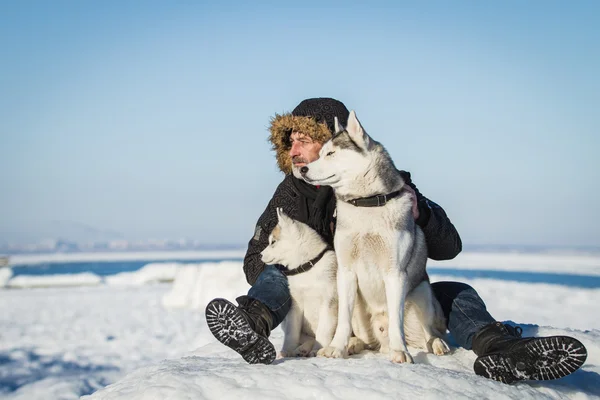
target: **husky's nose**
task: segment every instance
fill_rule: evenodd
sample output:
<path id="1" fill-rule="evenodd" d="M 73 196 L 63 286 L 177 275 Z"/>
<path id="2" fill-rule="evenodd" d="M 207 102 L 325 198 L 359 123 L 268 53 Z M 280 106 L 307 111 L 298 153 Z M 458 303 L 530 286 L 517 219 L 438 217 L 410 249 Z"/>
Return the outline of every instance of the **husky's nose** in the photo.
<path id="1" fill-rule="evenodd" d="M 308 172 L 308 168 L 307 166 L 303 166 L 300 170 L 300 172 L 303 176 L 304 175 Z"/>

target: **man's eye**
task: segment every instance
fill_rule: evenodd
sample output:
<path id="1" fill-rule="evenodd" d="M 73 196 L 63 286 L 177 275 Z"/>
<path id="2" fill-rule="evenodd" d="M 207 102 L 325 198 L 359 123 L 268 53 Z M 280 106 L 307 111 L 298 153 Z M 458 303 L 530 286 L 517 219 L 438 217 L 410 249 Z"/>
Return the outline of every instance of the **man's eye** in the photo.
<path id="1" fill-rule="evenodd" d="M 336 152 L 333 151 L 331 151 L 327 153 L 326 156 L 330 156 L 334 154 Z"/>

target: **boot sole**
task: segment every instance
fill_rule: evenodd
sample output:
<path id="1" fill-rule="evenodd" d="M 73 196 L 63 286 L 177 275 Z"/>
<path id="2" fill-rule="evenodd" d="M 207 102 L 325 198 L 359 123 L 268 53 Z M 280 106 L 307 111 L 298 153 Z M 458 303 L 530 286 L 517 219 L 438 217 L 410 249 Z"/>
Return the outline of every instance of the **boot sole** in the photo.
<path id="1" fill-rule="evenodd" d="M 270 364 L 276 359 L 276 352 L 269 340 L 253 331 L 243 314 L 235 305 L 224 299 L 215 299 L 208 304 L 205 311 L 206 320 L 209 328 L 214 337 L 220 342 L 238 353 L 250 364 Z"/>
<path id="2" fill-rule="evenodd" d="M 536 338 L 521 348 L 511 352 L 492 354 L 478 357 L 474 364 L 474 370 L 477 375 L 509 384 L 516 381 L 529 380 L 551 380 L 561 378 L 574 372 L 583 365 L 587 357 L 587 352 L 585 346 L 574 338 L 562 336 L 553 336 L 555 337 Z"/>

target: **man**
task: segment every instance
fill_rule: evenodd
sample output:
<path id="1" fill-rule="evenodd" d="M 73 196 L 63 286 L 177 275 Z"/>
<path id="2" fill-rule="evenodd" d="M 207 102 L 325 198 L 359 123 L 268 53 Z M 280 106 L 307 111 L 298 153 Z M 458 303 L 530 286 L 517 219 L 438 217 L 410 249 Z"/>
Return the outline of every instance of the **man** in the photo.
<path id="1" fill-rule="evenodd" d="M 275 359 L 275 349 L 267 339 L 270 333 L 285 317 L 291 306 L 291 300 L 287 279 L 278 266 L 266 265 L 261 261 L 260 252 L 268 245 L 268 236 L 277 223 L 276 207 L 282 207 L 286 214 L 311 226 L 332 246 L 335 229 L 335 197 L 330 187 L 315 187 L 301 179 L 300 168 L 317 159 L 322 145 L 334 132 L 334 116 L 345 127 L 349 113 L 343 103 L 331 98 L 315 98 L 302 101 L 290 114 L 276 115 L 270 124 L 270 140 L 275 151 L 279 168 L 285 175 L 256 225 L 254 234 L 249 243 L 243 266 L 246 278 L 251 287 L 247 295 L 237 298 L 238 307 L 223 299 L 215 299 L 208 304 L 206 310 L 207 324 L 217 339 L 237 352 L 248 362 L 269 364 Z M 559 378 L 575 371 L 584 363 L 587 354 L 584 346 L 577 340 L 569 337 L 537 338 L 521 338 L 521 328 L 498 323 L 488 312 L 483 301 L 471 286 L 459 282 L 438 282 L 432 284 L 432 288 L 445 313 L 448 329 L 459 346 L 472 350 L 479 356 L 474 365 L 477 374 L 508 383 L 516 380 L 533 379 L 542 380 Z M 410 172 L 401 172 L 413 199 L 413 216 L 425 234 L 429 259 L 446 260 L 456 257 L 462 249 L 460 236 L 442 208 L 422 195 L 411 180 Z"/>

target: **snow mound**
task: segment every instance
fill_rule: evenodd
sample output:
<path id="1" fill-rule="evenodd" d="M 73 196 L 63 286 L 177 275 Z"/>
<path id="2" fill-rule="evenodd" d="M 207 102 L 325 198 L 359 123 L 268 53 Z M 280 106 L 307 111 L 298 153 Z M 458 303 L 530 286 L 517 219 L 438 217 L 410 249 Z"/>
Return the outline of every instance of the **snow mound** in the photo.
<path id="1" fill-rule="evenodd" d="M 544 328 L 531 325 L 525 327 L 525 333 L 543 336 L 567 334 L 577 337 L 587 346 L 589 353 L 588 360 L 582 369 L 567 377 L 555 381 L 522 383 L 507 385 L 476 376 L 471 369 L 476 356 L 473 352 L 462 349 L 453 349 L 451 354 L 440 357 L 410 349 L 415 359 L 414 365 L 400 365 L 391 363 L 386 356 L 378 353 L 366 352 L 345 360 L 318 358 L 277 360 L 271 365 L 248 365 L 236 353 L 216 342 L 211 342 L 185 357 L 163 361 L 159 364 L 139 369 L 118 382 L 82 399 L 88 400 L 153 399 L 289 399 L 415 399 L 479 399 L 483 398 L 528 399 L 556 398 L 579 399 L 600 397 L 600 331 L 596 330 L 587 332 Z M 279 330 L 272 336 L 277 348 L 282 344 L 282 334 Z"/>
<path id="2" fill-rule="evenodd" d="M 162 303 L 166 308 L 180 308 L 203 309 L 210 300 L 219 297 L 234 301 L 238 296 L 246 294 L 250 287 L 245 279 L 241 262 L 231 262 L 225 261 L 217 263 L 188 264 L 180 266 L 177 271 L 171 291 L 163 296 Z"/>

